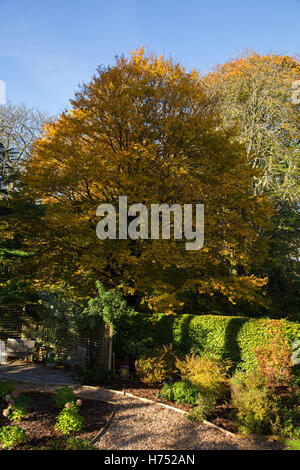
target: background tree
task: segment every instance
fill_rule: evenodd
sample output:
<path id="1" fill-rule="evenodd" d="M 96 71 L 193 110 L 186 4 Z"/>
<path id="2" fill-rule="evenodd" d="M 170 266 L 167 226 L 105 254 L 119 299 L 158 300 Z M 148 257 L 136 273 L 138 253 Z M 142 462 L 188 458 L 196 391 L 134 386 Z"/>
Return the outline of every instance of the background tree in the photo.
<path id="1" fill-rule="evenodd" d="M 299 146 L 300 132 L 300 106 L 292 103 L 292 84 L 300 75 L 300 65 L 299 61 L 288 56 L 268 55 L 260 55 L 254 52 L 249 52 L 245 56 L 217 67 L 214 72 L 202 79 L 208 88 L 210 94 L 217 98 L 217 109 L 221 114 L 224 126 L 229 127 L 236 125 L 238 130 L 238 140 L 246 145 L 247 157 L 252 166 L 263 170 L 254 178 L 254 191 L 261 193 L 267 191 L 275 197 L 289 201 L 299 201 L 300 150 Z"/>
<path id="2" fill-rule="evenodd" d="M 0 226 L 0 303 L 31 303 L 36 296 L 32 292 L 28 292 L 28 288 L 33 275 L 30 271 L 23 271 L 24 261 L 33 254 L 24 250 L 23 244 L 24 238 L 23 221 L 37 217 L 40 209 L 35 203 L 30 196 L 23 197 L 20 177 L 23 172 L 34 141 L 40 134 L 45 117 L 38 109 L 28 108 L 24 105 L 16 106 L 10 104 L 0 107 L 0 215 L 1 219 Z"/>
<path id="3" fill-rule="evenodd" d="M 22 170 L 30 153 L 34 141 L 39 137 L 43 123 L 45 122 L 47 116 L 36 108 L 30 108 L 23 104 L 19 105 L 9 104 L 5 106 L 0 106 L 0 117 L 1 167 L 1 178 L 4 176 L 10 180 L 11 186 L 13 181 Z"/>
<path id="4" fill-rule="evenodd" d="M 277 55 L 260 55 L 254 52 L 249 52 L 244 56 L 221 65 L 203 79 L 209 94 L 215 98 L 216 109 L 220 114 L 225 127 L 236 126 L 238 141 L 246 145 L 248 160 L 252 167 L 262 170 L 253 179 L 253 194 L 267 194 L 271 196 L 275 210 L 271 226 L 264 236 L 269 239 L 269 254 L 260 269 L 261 274 L 265 273 L 268 277 L 267 292 L 273 298 L 274 306 L 279 312 L 284 310 L 297 311 L 300 292 L 300 266 L 299 262 L 300 220 L 299 206 L 300 184 L 300 139 L 300 107 L 292 102 L 292 82 L 300 78 L 300 64 L 298 59 Z"/>
<path id="5" fill-rule="evenodd" d="M 7 195 L 13 184 L 14 180 L 17 176 L 17 174 L 14 170 L 14 163 L 17 158 L 17 151 L 14 149 L 6 149 L 4 145 L 0 141 L 0 199 L 3 199 Z"/>

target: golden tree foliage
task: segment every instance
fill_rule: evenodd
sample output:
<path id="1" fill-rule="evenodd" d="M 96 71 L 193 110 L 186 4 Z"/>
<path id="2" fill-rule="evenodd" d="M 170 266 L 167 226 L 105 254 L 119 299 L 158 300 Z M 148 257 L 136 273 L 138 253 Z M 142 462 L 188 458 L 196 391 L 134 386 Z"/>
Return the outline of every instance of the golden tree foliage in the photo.
<path id="1" fill-rule="evenodd" d="M 214 308 L 217 299 L 224 304 L 240 302 L 260 303 L 259 288 L 265 281 L 250 274 L 247 269 L 250 259 L 263 257 L 264 248 L 258 234 L 268 219 L 270 209 L 265 198 L 252 195 L 250 189 L 254 171 L 248 164 L 244 146 L 235 141 L 235 131 L 231 128 L 222 129 L 220 118 L 214 114 L 212 104 L 201 84 L 200 76 L 194 71 L 188 73 L 179 65 L 162 57 L 148 56 L 141 49 L 132 53 L 130 59 L 120 57 L 114 66 L 99 70 L 90 83 L 82 87 L 71 102 L 73 109 L 62 114 L 57 121 L 46 126 L 42 137 L 38 140 L 25 177 L 27 188 L 44 207 L 45 213 L 39 226 L 31 226 L 32 237 L 27 240 L 35 249 L 37 278 L 53 282 L 63 280 L 76 286 L 81 294 L 92 293 L 95 279 L 100 279 L 107 287 L 118 286 L 148 303 L 153 309 L 166 312 L 194 306 L 190 299 L 202 308 Z M 202 250 L 186 252 L 184 240 L 100 240 L 96 238 L 96 207 L 105 201 L 116 206 L 121 195 L 128 195 L 128 205 L 139 202 L 150 208 L 151 203 L 190 204 L 203 203 L 205 207 L 205 244 Z"/>
<path id="2" fill-rule="evenodd" d="M 300 127 L 300 118 L 299 105 L 292 103 L 292 85 L 294 81 L 300 78 L 300 63 L 298 59 L 283 55 L 262 55 L 251 51 L 243 56 L 216 67 L 215 71 L 204 78 L 204 83 L 212 96 L 217 99 L 217 108 L 221 115 L 224 126 L 236 125 L 239 141 L 245 144 L 249 162 L 256 168 L 260 168 L 262 172 L 255 179 L 255 191 L 261 193 L 266 191 L 275 196 L 290 202 L 299 201 L 300 189 L 300 156 L 299 151 Z"/>

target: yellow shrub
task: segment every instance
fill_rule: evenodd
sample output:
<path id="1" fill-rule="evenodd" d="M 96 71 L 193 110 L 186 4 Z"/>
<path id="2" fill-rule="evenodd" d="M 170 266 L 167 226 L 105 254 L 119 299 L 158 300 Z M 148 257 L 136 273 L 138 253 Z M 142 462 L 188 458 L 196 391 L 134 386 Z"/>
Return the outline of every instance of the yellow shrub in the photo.
<path id="1" fill-rule="evenodd" d="M 160 383 L 173 377 L 175 372 L 175 367 L 176 357 L 171 348 L 169 348 L 164 346 L 156 350 L 153 353 L 150 357 L 143 356 L 138 360 L 136 361 L 135 366 L 138 377 L 145 383 L 150 384 Z"/>
<path id="2" fill-rule="evenodd" d="M 188 380 L 199 388 L 200 393 L 204 395 L 213 397 L 217 400 L 221 398 L 226 394 L 228 387 L 227 371 L 230 365 L 205 356 L 201 357 L 193 354 L 191 355 L 187 355 L 184 360 L 177 360 L 176 365 L 180 372 L 183 379 Z"/>

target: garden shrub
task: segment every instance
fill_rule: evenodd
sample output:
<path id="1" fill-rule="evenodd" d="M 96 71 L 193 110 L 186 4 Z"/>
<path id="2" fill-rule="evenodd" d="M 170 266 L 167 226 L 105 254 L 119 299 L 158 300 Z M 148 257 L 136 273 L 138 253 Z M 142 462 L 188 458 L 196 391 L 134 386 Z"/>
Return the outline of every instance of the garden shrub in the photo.
<path id="1" fill-rule="evenodd" d="M 215 399 L 211 396 L 203 395 L 199 395 L 197 401 L 197 406 L 190 410 L 190 411 L 187 417 L 193 421 L 201 422 L 209 416 L 209 415 L 212 411 L 215 405 Z"/>
<path id="2" fill-rule="evenodd" d="M 31 447 L 31 450 L 46 450 L 50 451 L 57 450 L 65 450 L 66 448 L 66 442 L 64 437 L 60 437 L 59 439 L 51 439 L 47 440 L 45 444 L 41 446 L 37 446 Z"/>
<path id="3" fill-rule="evenodd" d="M 270 396 L 270 390 L 267 386 L 265 377 L 258 371 L 253 371 L 249 375 L 240 372 L 235 374 L 231 379 L 232 400 L 232 404 L 237 410 L 236 418 L 239 429 L 242 433 L 248 434 L 255 433 L 268 433 L 278 412 L 277 406 Z"/>
<path id="4" fill-rule="evenodd" d="M 6 417 L 11 421 L 13 421 L 17 422 L 22 420 L 28 413 L 28 404 L 29 402 L 28 398 L 22 395 L 17 398 L 11 403 L 7 409 L 6 408 L 7 413 Z"/>
<path id="5" fill-rule="evenodd" d="M 300 438 L 300 390 L 298 387 L 292 388 L 289 388 L 289 392 L 282 395 L 275 395 L 273 399 L 276 403 L 277 407 L 277 415 L 272 427 L 273 432 L 285 438 L 289 438 L 294 439 Z"/>
<path id="6" fill-rule="evenodd" d="M 136 372 L 139 378 L 145 383 L 150 384 L 160 383 L 166 380 L 172 379 L 174 377 L 176 369 L 176 357 L 171 348 L 171 347 L 162 346 L 164 347 L 157 349 L 149 356 L 144 356 L 137 360 L 135 364 Z"/>
<path id="7" fill-rule="evenodd" d="M 97 450 L 97 448 L 91 444 L 90 443 L 87 439 L 75 438 L 70 437 L 70 438 L 67 439 L 67 443 L 66 450 Z"/>
<path id="8" fill-rule="evenodd" d="M 286 438 L 296 439 L 300 439 L 300 422 L 299 417 L 300 415 L 299 410 L 286 410 L 283 414 L 279 412 L 279 417 L 276 417 L 275 423 L 272 427 L 272 431 L 276 434 Z"/>
<path id="9" fill-rule="evenodd" d="M 1 446 L 5 449 L 9 449 L 24 442 L 26 442 L 27 438 L 27 436 L 24 430 L 23 430 L 17 426 L 3 426 L 0 430 L 0 442 Z"/>
<path id="10" fill-rule="evenodd" d="M 269 386 L 269 378 L 259 369 L 248 374 L 239 372 L 231 378 L 232 404 L 237 410 L 237 423 L 241 431 L 245 433 L 272 433 L 280 436 L 286 438 L 296 439 L 300 437 L 300 390 L 292 384 L 282 392 L 277 393 L 273 386 Z"/>
<path id="11" fill-rule="evenodd" d="M 57 365 L 62 365 L 63 363 L 63 356 L 60 356 L 53 352 L 49 352 L 46 357 L 45 360 L 46 363 L 53 363 Z"/>
<path id="12" fill-rule="evenodd" d="M 295 364 L 297 365 L 293 365 L 292 370 L 292 376 L 291 381 L 294 385 L 295 386 L 300 387 L 300 364 Z"/>
<path id="13" fill-rule="evenodd" d="M 97 448 L 91 444 L 90 444 L 88 440 L 77 437 L 70 437 L 62 436 L 57 439 L 48 439 L 44 446 L 31 447 L 32 450 L 46 450 L 50 451 L 57 450 L 97 450 Z"/>
<path id="14" fill-rule="evenodd" d="M 274 331 L 276 325 L 280 326 L 291 348 L 293 341 L 300 339 L 300 324 L 284 320 L 256 319 L 251 319 L 244 317 L 233 317 L 208 315 L 202 316 L 183 315 L 174 318 L 171 330 L 173 335 L 174 349 L 180 353 L 188 353 L 191 351 L 202 354 L 207 353 L 212 354 L 221 359 L 228 359 L 232 362 L 234 366 L 242 370 L 249 371 L 255 369 L 257 365 L 257 358 L 255 354 L 255 349 L 265 345 L 272 338 Z M 166 318 L 161 320 L 160 323 L 170 321 Z"/>
<path id="15" fill-rule="evenodd" d="M 77 366 L 73 368 L 72 375 L 84 385 L 107 385 L 111 383 L 112 379 L 112 371 L 110 370 L 101 368 L 97 366 L 86 367 L 84 366 Z"/>
<path id="16" fill-rule="evenodd" d="M 285 443 L 289 450 L 295 450 L 299 451 L 300 449 L 300 438 L 298 439 L 287 439 L 285 442 Z"/>
<path id="17" fill-rule="evenodd" d="M 55 429 L 61 431 L 63 435 L 67 435 L 73 432 L 77 432 L 81 430 L 83 426 L 84 419 L 79 413 L 79 407 L 73 402 L 71 402 L 66 404 L 64 409 L 60 412 L 57 418 L 57 424 L 55 425 Z"/>
<path id="18" fill-rule="evenodd" d="M 184 360 L 177 360 L 176 365 L 180 372 L 183 379 L 187 380 L 196 386 L 201 395 L 212 397 L 217 400 L 225 397 L 228 390 L 228 385 L 227 372 L 229 365 L 207 356 L 203 356 L 201 357 L 194 354 L 186 356 Z"/>
<path id="19" fill-rule="evenodd" d="M 160 335 L 157 335 L 156 329 L 157 321 L 159 319 L 153 317 L 152 315 L 146 312 L 141 313 L 139 312 L 134 312 L 134 313 L 123 316 L 116 320 L 115 324 L 114 349 L 118 358 L 123 359 L 129 355 L 133 356 L 135 358 L 139 358 L 151 354 L 154 349 L 170 342 L 161 339 Z"/>
<path id="20" fill-rule="evenodd" d="M 176 403 L 184 403 L 192 405 L 195 405 L 199 396 L 199 390 L 197 386 L 186 381 L 178 381 L 178 382 L 167 384 L 165 384 L 161 391 L 158 393 L 159 398 L 165 399 L 169 401 L 172 401 Z"/>
<path id="21" fill-rule="evenodd" d="M 15 381 L 0 380 L 0 399 L 4 401 L 6 396 L 9 395 L 11 395 L 16 388 L 17 384 Z"/>
<path id="22" fill-rule="evenodd" d="M 278 322 L 274 321 L 272 336 L 266 344 L 254 350 L 257 360 L 259 369 L 266 379 L 267 383 L 271 388 L 282 385 L 289 385 L 291 381 L 292 364 L 290 346 Z"/>
<path id="23" fill-rule="evenodd" d="M 75 396 L 73 388 L 66 386 L 62 386 L 64 387 L 61 387 L 55 391 L 55 397 L 54 397 L 56 405 L 59 409 L 63 408 L 67 402 L 71 402 L 75 400 Z"/>
<path id="24" fill-rule="evenodd" d="M 271 320 L 266 318 L 256 319 L 241 316 L 237 317 L 216 315 L 158 315 L 154 316 L 147 313 L 137 313 L 130 316 L 123 316 L 116 328 L 115 347 L 116 354 L 120 358 L 130 353 L 145 356 L 147 352 L 163 345 L 172 344 L 176 354 L 183 355 L 193 352 L 203 355 L 205 353 L 213 354 L 220 359 L 229 359 L 235 368 L 247 371 L 255 369 L 257 365 L 257 358 L 254 351 L 264 345 L 272 338 L 274 327 L 279 325 L 291 348 L 292 342 L 300 339 L 300 323 L 284 320 Z"/>

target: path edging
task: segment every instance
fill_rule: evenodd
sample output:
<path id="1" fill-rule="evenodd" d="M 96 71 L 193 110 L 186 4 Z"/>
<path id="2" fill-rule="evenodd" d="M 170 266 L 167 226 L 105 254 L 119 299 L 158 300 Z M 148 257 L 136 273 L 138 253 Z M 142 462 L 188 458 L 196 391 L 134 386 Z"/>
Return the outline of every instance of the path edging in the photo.
<path id="1" fill-rule="evenodd" d="M 189 412 L 161 402 L 137 396 L 131 393 L 127 392 L 118 391 L 101 387 L 94 387 L 105 391 L 105 390 L 112 393 L 116 393 L 121 395 L 126 396 L 146 402 L 153 404 L 159 405 L 163 407 L 182 414 L 187 415 Z M 206 420 L 203 420 L 202 423 L 218 430 L 229 437 L 232 437 L 237 438 L 236 434 L 233 433 L 210 422 Z M 198 423 L 201 424 L 201 422 Z"/>
<path id="2" fill-rule="evenodd" d="M 223 428 L 207 420 L 203 420 L 202 422 L 198 422 L 204 424 L 214 428 L 220 431 L 229 437 L 232 437 L 238 439 L 249 439 L 253 438 L 265 441 L 270 439 L 274 441 L 282 442 L 282 440 L 279 436 L 269 435 L 243 435 L 234 433 Z M 107 390 L 107 391 L 136 399 L 153 404 L 156 404 L 181 414 L 187 415 L 189 412 L 173 406 L 167 404 L 142 397 L 140 397 L 128 392 L 109 389 L 100 386 L 98 387 L 91 387 L 96 389 Z"/>
<path id="3" fill-rule="evenodd" d="M 128 392 L 110 389 L 99 386 L 86 386 L 79 384 L 72 385 L 68 385 L 76 389 L 79 389 L 83 387 L 86 387 L 91 390 L 100 390 L 109 392 L 115 394 L 125 396 L 153 404 L 159 405 L 167 409 L 186 415 L 188 414 L 188 411 L 183 410 L 167 404 L 142 397 L 140 397 Z M 218 430 L 229 437 L 239 439 L 251 439 L 268 440 L 270 439 L 274 441 L 282 442 L 281 438 L 277 436 L 244 435 L 234 433 L 206 420 L 203 420 L 202 423 Z M 52 384 L 36 382 L 31 382 L 23 381 L 26 384 L 30 383 L 36 386 L 52 386 L 61 387 L 61 384 Z M 95 397 L 91 397 L 81 396 L 83 398 L 89 398 L 111 404 L 113 405 L 114 403 L 107 400 L 101 399 Z M 22 383 L 19 379 L 17 383 Z M 80 396 L 80 389 L 79 392 L 78 396 Z M 81 393 L 84 393 L 83 389 Z M 51 393 L 49 389 L 48 392 Z"/>

